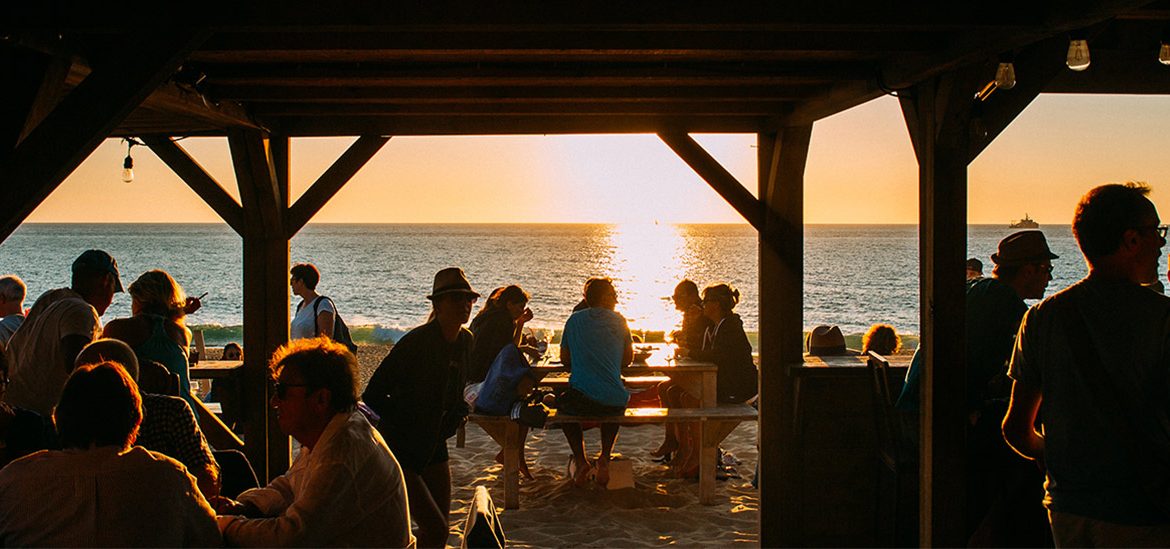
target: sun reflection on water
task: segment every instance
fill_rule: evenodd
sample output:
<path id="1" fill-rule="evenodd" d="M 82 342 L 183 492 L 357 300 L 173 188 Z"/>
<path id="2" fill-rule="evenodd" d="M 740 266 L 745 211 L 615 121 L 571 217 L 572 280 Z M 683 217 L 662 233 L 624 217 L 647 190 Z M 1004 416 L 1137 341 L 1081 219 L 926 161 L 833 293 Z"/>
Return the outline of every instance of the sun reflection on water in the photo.
<path id="1" fill-rule="evenodd" d="M 661 331 L 670 329 L 679 323 L 680 318 L 672 303 L 666 296 L 670 296 L 674 287 L 684 274 L 684 259 L 688 251 L 683 228 L 675 225 L 648 222 L 644 223 L 627 223 L 611 226 L 609 236 L 612 253 L 606 274 L 614 279 L 618 294 L 617 311 L 624 315 L 633 329 Z"/>

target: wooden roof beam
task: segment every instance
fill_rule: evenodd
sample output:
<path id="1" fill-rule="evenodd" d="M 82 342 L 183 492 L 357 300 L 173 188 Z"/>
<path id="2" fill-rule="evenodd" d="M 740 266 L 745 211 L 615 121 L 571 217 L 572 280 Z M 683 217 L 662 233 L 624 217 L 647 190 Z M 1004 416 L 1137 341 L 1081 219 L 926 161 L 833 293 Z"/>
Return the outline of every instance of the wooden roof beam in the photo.
<path id="1" fill-rule="evenodd" d="M 782 100 L 763 101 L 688 101 L 684 102 L 618 101 L 557 102 L 549 103 L 510 102 L 502 103 L 380 104 L 326 104 L 274 103 L 256 104 L 252 109 L 256 116 L 267 119 L 290 116 L 383 116 L 406 115 L 481 115 L 488 114 L 511 115 L 543 114 L 547 115 L 606 114 L 659 115 L 720 115 L 724 114 L 747 115 L 779 115 L 785 113 L 791 102 Z"/>
<path id="2" fill-rule="evenodd" d="M 205 31 L 187 28 L 169 28 L 164 32 L 154 33 L 146 31 L 136 33 L 128 43 L 119 44 L 123 54 L 109 60 L 65 97 L 0 164 L 0 186 L 10 200 L 0 201 L 0 239 L 6 238 L 99 144 L 163 81 L 170 76 L 182 61 L 207 35 Z"/>
<path id="3" fill-rule="evenodd" d="M 765 231 L 764 210 L 761 202 L 754 196 L 729 172 L 715 159 L 686 133 L 679 131 L 664 131 L 658 133 L 659 137 L 683 160 L 720 195 L 750 224 L 758 231 Z"/>
<path id="4" fill-rule="evenodd" d="M 582 115 L 571 116 L 523 115 L 512 116 L 490 115 L 470 115 L 455 117 L 441 116 L 398 116 L 378 117 L 356 116 L 304 117 L 283 118 L 272 122 L 281 132 L 293 137 L 355 135 L 482 135 L 640 133 L 654 134 L 667 129 L 682 129 L 694 133 L 755 133 L 779 127 L 776 117 L 719 115 L 706 117 L 684 116 Z"/>
<path id="5" fill-rule="evenodd" d="M 236 101 L 250 102 L 377 103 L 403 103 L 499 102 L 644 100 L 659 101 L 774 99 L 793 100 L 807 97 L 825 88 L 824 84 L 794 84 L 788 85 L 659 87 L 595 86 L 585 90 L 578 86 L 445 87 L 439 88 L 395 86 L 391 87 L 345 87 L 341 88 L 266 86 L 211 86 L 208 91 L 209 96 Z"/>
<path id="6" fill-rule="evenodd" d="M 759 2 L 705 4 L 697 3 L 680 4 L 664 0 L 610 4 L 599 6 L 521 2 L 502 4 L 467 1 L 440 3 L 321 3 L 308 0 L 263 0 L 240 3 L 221 2 L 189 9 L 183 16 L 194 22 L 211 25 L 218 30 L 247 31 L 285 31 L 323 29 L 398 30 L 461 27 L 473 29 L 507 28 L 521 30 L 532 27 L 592 30 L 608 28 L 716 28 L 831 29 L 852 27 L 905 29 L 914 27 L 949 28 L 976 25 L 1001 25 L 1034 22 L 1039 7 L 1007 0 L 988 0 L 982 3 L 953 5 L 925 0 L 865 3 L 837 0 L 813 3 Z M 6 5 L 5 17 L 12 28 L 96 29 L 108 32 L 133 30 L 155 22 L 158 15 L 171 13 L 174 7 L 147 3 L 132 10 L 110 10 L 98 5 L 71 2 L 66 10 L 58 1 Z"/>

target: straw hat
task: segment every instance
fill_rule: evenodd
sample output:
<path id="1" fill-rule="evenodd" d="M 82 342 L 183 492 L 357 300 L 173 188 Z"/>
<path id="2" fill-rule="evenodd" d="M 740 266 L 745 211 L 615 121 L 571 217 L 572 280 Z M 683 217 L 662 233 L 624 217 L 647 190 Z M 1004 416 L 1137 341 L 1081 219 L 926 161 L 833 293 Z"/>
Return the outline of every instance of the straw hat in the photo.
<path id="1" fill-rule="evenodd" d="M 846 346 L 845 339 L 839 327 L 835 326 L 820 325 L 814 328 L 809 334 L 806 344 L 806 349 L 809 355 L 816 356 L 843 355 L 848 353 Z"/>
<path id="2" fill-rule="evenodd" d="M 1029 230 L 1014 233 L 999 241 L 997 253 L 991 255 L 992 261 L 999 265 L 1009 266 L 1022 265 L 1038 261 L 1055 259 L 1059 258 L 1049 248 L 1044 235 L 1041 231 Z"/>
<path id="3" fill-rule="evenodd" d="M 465 274 L 460 267 L 450 267 L 441 270 L 435 274 L 432 293 L 425 297 L 432 301 L 445 294 L 456 293 L 469 294 L 475 297 L 479 297 L 481 295 L 473 290 Z"/>

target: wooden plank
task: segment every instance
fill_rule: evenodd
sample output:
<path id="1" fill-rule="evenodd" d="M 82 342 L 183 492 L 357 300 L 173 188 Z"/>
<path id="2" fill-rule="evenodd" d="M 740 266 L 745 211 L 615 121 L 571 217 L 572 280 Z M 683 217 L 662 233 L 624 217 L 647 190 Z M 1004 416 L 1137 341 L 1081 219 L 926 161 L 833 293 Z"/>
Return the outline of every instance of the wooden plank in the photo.
<path id="1" fill-rule="evenodd" d="M 311 218 L 388 142 L 390 136 L 364 135 L 354 142 L 305 192 L 289 210 L 286 235 L 290 238 L 306 225 Z"/>
<path id="2" fill-rule="evenodd" d="M 407 115 L 483 115 L 487 114 L 518 115 L 542 114 L 551 116 L 581 114 L 677 115 L 738 115 L 777 116 L 786 112 L 792 101 L 767 98 L 748 101 L 666 101 L 589 99 L 584 101 L 559 101 L 551 102 L 529 101 L 520 102 L 510 101 L 495 102 L 487 101 L 476 101 L 461 103 L 404 103 L 388 104 L 346 103 L 256 103 L 252 111 L 260 118 L 268 120 L 291 116 L 384 116 Z"/>
<path id="3" fill-rule="evenodd" d="M 41 87 L 41 81 L 46 73 L 47 57 L 39 53 L 12 47 L 5 47 L 0 50 L 0 74 L 7 74 L 6 98 L 0 105 L 0 162 L 12 152 L 19 142 L 26 127 L 33 106 L 37 100 Z"/>
<path id="4" fill-rule="evenodd" d="M 28 116 L 20 136 L 22 140 L 29 135 L 34 128 L 59 104 L 66 91 L 65 80 L 73 63 L 72 58 L 62 55 L 50 56 L 45 67 L 36 96 L 27 112 Z"/>
<path id="5" fill-rule="evenodd" d="M 1058 61 L 1067 53 L 1068 43 L 1064 36 L 1060 36 L 1033 45 L 1016 55 L 1014 63 L 1017 74 L 1029 76 L 1018 81 L 1015 87 L 1007 90 L 997 89 L 987 101 L 977 104 L 972 126 L 982 130 L 972 132 L 967 161 L 971 162 L 1043 91 L 1049 88 L 1052 81 L 1063 73 L 1075 73 Z M 980 123 L 974 124 L 976 118 Z"/>
<path id="6" fill-rule="evenodd" d="M 812 124 L 785 128 L 780 132 L 758 134 L 758 192 L 766 213 L 758 247 L 759 263 L 760 395 L 759 401 L 760 421 L 759 429 L 760 459 L 759 481 L 761 510 L 760 541 L 762 546 L 798 545 L 807 544 L 800 519 L 799 482 L 800 475 L 794 421 L 795 381 L 784 365 L 801 361 L 802 352 L 803 308 L 803 202 L 804 172 L 812 129 Z"/>
<path id="7" fill-rule="evenodd" d="M 968 91 L 974 81 L 969 75 L 953 73 L 914 87 L 913 100 L 903 99 L 903 110 L 913 111 L 916 122 L 909 130 L 915 134 L 920 169 L 921 347 L 925 355 L 921 408 L 920 525 L 920 543 L 932 546 L 966 545 L 966 449 L 967 412 L 964 398 L 966 376 L 964 262 L 966 243 L 967 160 L 969 156 L 969 120 L 972 103 Z"/>
<path id="8" fill-rule="evenodd" d="M 207 35 L 204 31 L 176 28 L 159 33 L 145 31 L 136 33 L 133 41 L 117 48 L 125 54 L 115 56 L 73 90 L 20 144 L 0 165 L 0 186 L 9 198 L 0 205 L 0 239 L 6 238 L 153 90 L 172 73 L 182 61 Z"/>
<path id="9" fill-rule="evenodd" d="M 754 133 L 779 127 L 779 122 L 769 117 L 720 115 L 703 117 L 691 116 L 584 115 L 553 117 L 534 115 L 509 116 L 493 115 L 466 115 L 457 117 L 441 116 L 364 117 L 351 116 L 285 118 L 280 121 L 280 130 L 293 137 L 308 136 L 368 135 L 500 135 L 525 134 L 636 133 L 657 133 L 661 131 L 684 131 L 690 133 Z"/>
<path id="10" fill-rule="evenodd" d="M 758 230 L 763 230 L 763 209 L 756 197 L 751 195 L 738 180 L 686 133 L 675 131 L 658 132 L 659 137 L 683 160 L 718 193 L 750 224 Z"/>
<path id="11" fill-rule="evenodd" d="M 243 209 L 238 202 L 179 145 L 169 138 L 158 136 L 147 136 L 142 138 L 154 153 L 196 193 L 228 225 L 238 234 L 242 235 L 244 231 L 244 218 Z"/>
<path id="12" fill-rule="evenodd" d="M 793 100 L 803 98 L 822 88 L 824 84 L 796 84 L 781 86 L 694 86 L 674 88 L 636 87 L 619 86 L 615 87 L 544 86 L 458 87 L 436 88 L 417 86 L 401 86 L 346 88 L 309 88 L 249 85 L 245 86 L 219 85 L 211 87 L 216 96 L 238 101 L 297 102 L 430 103 L 485 101 L 499 102 L 644 100 L 663 101 L 763 99 Z"/>

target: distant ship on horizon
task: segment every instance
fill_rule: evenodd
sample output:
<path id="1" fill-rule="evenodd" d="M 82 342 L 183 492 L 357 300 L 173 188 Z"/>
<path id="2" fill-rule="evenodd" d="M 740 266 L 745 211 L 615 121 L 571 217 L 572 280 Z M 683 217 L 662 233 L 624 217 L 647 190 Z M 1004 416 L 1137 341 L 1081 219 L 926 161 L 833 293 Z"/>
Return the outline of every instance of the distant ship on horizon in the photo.
<path id="1" fill-rule="evenodd" d="M 1017 221 L 1012 222 L 1009 226 L 1009 228 L 1018 229 L 1032 229 L 1039 228 L 1039 224 L 1030 218 L 1027 212 L 1024 217 Z"/>

